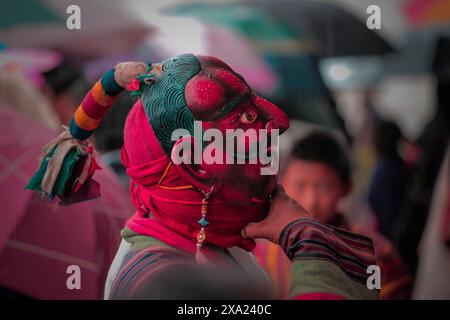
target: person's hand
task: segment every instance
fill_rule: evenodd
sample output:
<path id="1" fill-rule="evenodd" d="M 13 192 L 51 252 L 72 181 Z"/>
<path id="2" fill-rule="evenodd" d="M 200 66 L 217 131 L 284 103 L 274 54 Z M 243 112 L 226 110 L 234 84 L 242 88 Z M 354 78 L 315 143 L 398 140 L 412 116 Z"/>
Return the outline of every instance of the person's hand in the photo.
<path id="1" fill-rule="evenodd" d="M 271 207 L 268 216 L 263 220 L 257 223 L 249 223 L 242 231 L 242 236 L 245 238 L 253 238 L 251 239 L 261 238 L 269 240 L 275 243 L 278 243 L 281 232 L 288 224 L 296 220 L 305 218 L 312 219 L 312 217 L 307 213 L 305 209 L 287 195 L 279 184 L 276 190 L 272 195 Z"/>
<path id="2" fill-rule="evenodd" d="M 131 79 L 141 75 L 145 74 L 147 69 L 147 65 L 142 62 L 129 61 L 120 63 L 115 66 L 115 72 L 114 76 L 116 83 L 122 87 L 122 88 L 126 88 L 129 83 L 130 83 Z"/>

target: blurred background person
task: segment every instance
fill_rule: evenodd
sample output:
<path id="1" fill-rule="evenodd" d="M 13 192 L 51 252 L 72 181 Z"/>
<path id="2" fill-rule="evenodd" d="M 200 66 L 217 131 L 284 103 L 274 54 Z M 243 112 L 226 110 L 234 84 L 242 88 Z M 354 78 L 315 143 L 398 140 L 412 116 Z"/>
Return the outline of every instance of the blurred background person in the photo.
<path id="1" fill-rule="evenodd" d="M 450 268 L 450 261 L 449 257 L 450 251 L 450 148 L 447 146 L 447 151 L 438 176 L 426 225 L 418 249 L 418 254 L 419 258 L 417 276 L 414 288 L 413 299 L 447 299 L 450 295 L 450 277 L 448 271 Z"/>
<path id="2" fill-rule="evenodd" d="M 440 37 L 437 41 L 433 57 L 432 64 L 436 79 L 434 87 L 434 91 L 436 108 L 435 112 L 415 142 L 418 153 L 406 192 L 406 196 L 394 229 L 394 240 L 400 252 L 411 270 L 415 272 L 418 261 L 418 246 L 428 219 L 436 181 L 440 176 L 439 171 L 442 165 L 449 139 L 450 125 L 450 39 Z"/>
<path id="3" fill-rule="evenodd" d="M 57 130 L 61 127 L 61 122 L 54 110 L 50 100 L 39 91 L 43 85 L 44 79 L 39 69 L 37 72 L 35 67 L 30 67 L 33 63 L 33 57 L 39 56 L 42 61 L 40 68 L 44 70 L 52 68 L 58 63 L 59 55 L 54 52 L 46 50 L 6 50 L 0 51 L 1 62 L 0 67 L 0 103 L 5 107 L 13 109 L 25 116 L 33 119 L 38 123 L 50 130 Z M 28 60 L 28 66 L 24 66 L 24 60 Z"/>
<path id="4" fill-rule="evenodd" d="M 390 121 L 383 121 L 376 126 L 374 136 L 374 144 L 376 152 L 376 160 L 369 186 L 368 195 L 368 201 L 372 210 L 377 217 L 378 229 L 384 236 L 391 239 L 391 235 L 392 229 L 403 203 L 407 179 L 407 175 L 406 166 L 398 151 L 402 134 L 398 126 L 394 123 Z"/>
<path id="5" fill-rule="evenodd" d="M 63 56 L 58 64 L 53 68 L 43 73 L 44 83 L 41 90 L 53 106 L 54 111 L 58 116 L 63 125 L 68 126 L 71 118 L 71 112 L 73 113 L 80 100 L 88 89 L 88 85 L 83 78 L 81 67 L 74 63 L 69 61 L 66 57 Z"/>

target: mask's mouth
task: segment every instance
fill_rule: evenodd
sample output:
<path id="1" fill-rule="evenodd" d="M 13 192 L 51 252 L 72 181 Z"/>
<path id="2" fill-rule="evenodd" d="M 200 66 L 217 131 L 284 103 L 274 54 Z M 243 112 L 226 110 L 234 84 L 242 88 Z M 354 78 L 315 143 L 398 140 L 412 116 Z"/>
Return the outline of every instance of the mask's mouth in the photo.
<path id="1" fill-rule="evenodd" d="M 260 204 L 264 204 L 267 200 L 265 199 L 261 199 L 254 197 L 252 197 L 251 200 L 252 203 Z"/>

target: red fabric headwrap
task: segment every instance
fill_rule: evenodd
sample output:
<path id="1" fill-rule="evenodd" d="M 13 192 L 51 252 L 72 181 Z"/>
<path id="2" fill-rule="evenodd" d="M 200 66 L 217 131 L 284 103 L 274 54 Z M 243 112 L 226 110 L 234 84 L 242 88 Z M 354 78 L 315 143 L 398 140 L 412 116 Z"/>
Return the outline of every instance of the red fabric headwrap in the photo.
<path id="1" fill-rule="evenodd" d="M 122 160 L 131 179 L 130 186 L 131 200 L 138 210 L 127 222 L 127 227 L 140 234 L 151 236 L 180 249 L 194 253 L 196 248 L 196 237 L 200 228 L 198 221 L 201 217 L 201 207 L 203 194 L 190 186 L 179 174 L 161 147 L 150 125 L 140 100 L 139 99 L 130 112 L 125 125 L 124 136 L 124 146 L 122 150 Z M 206 242 L 223 247 L 238 246 L 251 252 L 255 245 L 253 240 L 241 238 L 240 230 L 249 223 L 262 220 L 268 211 L 269 202 L 262 204 L 243 207 L 221 202 L 215 199 L 214 194 L 209 199 L 207 217 L 209 224 L 206 228 Z M 167 167 L 167 173 L 160 182 Z M 175 190 L 170 187 L 176 187 L 181 188 Z"/>

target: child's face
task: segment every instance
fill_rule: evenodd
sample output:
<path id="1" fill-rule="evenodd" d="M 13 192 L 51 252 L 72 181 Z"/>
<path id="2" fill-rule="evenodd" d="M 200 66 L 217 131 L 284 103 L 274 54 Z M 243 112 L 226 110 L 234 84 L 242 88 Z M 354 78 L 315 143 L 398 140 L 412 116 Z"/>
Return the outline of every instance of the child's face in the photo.
<path id="1" fill-rule="evenodd" d="M 333 168 L 322 163 L 305 161 L 296 159 L 291 161 L 286 170 L 281 178 L 281 182 L 287 194 L 303 206 L 309 213 L 313 215 L 315 219 L 323 223 L 327 223 L 336 213 L 338 202 L 347 195 L 349 187 L 344 186 L 339 176 Z"/>

